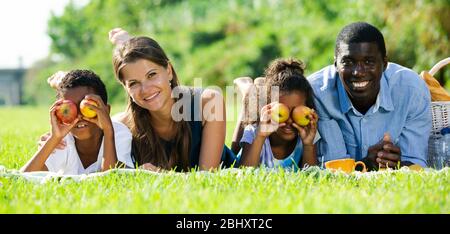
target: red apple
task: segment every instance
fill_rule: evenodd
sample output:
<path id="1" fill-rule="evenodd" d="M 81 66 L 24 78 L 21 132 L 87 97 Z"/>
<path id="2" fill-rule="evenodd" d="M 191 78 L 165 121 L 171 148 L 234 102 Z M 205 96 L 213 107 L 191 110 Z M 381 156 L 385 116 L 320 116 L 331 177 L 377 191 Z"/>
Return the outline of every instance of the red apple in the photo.
<path id="1" fill-rule="evenodd" d="M 59 120 L 64 124 L 69 124 L 73 122 L 76 118 L 78 116 L 77 107 L 72 101 L 68 100 L 63 100 L 60 104 L 56 106 L 56 115 Z"/>
<path id="2" fill-rule="evenodd" d="M 89 104 L 98 107 L 97 101 L 96 103 L 95 101 L 88 99 L 83 99 L 80 104 L 80 111 L 82 115 L 88 118 L 92 118 L 96 117 L 97 114 L 95 110 L 87 106 L 86 104 Z"/>
<path id="3" fill-rule="evenodd" d="M 313 111 L 309 108 L 305 106 L 298 106 L 296 107 L 295 107 L 292 113 L 292 117 L 295 123 L 299 125 L 300 126 L 304 126 L 308 125 L 310 121 L 309 116 L 312 112 Z"/>
<path id="4" fill-rule="evenodd" d="M 272 106 L 271 111 L 271 117 L 275 122 L 282 123 L 288 120 L 289 116 L 289 108 L 285 105 L 281 103 L 276 103 Z"/>

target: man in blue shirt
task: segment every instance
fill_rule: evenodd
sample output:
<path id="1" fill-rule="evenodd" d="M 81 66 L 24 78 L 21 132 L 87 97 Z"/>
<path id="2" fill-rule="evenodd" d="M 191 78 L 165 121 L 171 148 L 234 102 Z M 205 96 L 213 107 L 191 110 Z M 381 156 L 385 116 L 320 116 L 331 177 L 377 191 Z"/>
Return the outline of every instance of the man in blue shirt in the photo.
<path id="1" fill-rule="evenodd" d="M 388 167 L 396 169 L 400 166 L 415 164 L 425 167 L 426 163 L 428 140 L 431 129 L 430 94 L 424 81 L 413 71 L 394 63 L 388 63 L 383 35 L 378 29 L 368 23 L 359 22 L 346 25 L 339 34 L 336 40 L 334 64 L 326 67 L 308 77 L 314 91 L 316 108 L 319 115 L 318 129 L 322 138 L 318 149 L 323 161 L 349 157 L 365 162 L 370 171 Z"/>

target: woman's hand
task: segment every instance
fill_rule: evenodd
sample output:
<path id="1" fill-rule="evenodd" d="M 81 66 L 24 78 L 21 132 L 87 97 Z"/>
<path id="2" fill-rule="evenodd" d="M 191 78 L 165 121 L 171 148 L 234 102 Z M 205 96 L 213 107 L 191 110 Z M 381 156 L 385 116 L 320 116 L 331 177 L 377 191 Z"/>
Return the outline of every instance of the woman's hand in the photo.
<path id="1" fill-rule="evenodd" d="M 51 133 L 48 132 L 40 136 L 38 143 L 38 149 L 41 149 L 44 145 L 49 139 L 51 137 Z M 56 149 L 62 150 L 66 147 L 66 143 L 64 139 L 62 139 L 56 147 Z"/>
<path id="2" fill-rule="evenodd" d="M 314 139 L 317 131 L 317 127 L 318 117 L 317 113 L 312 109 L 312 112 L 307 116 L 310 120 L 309 124 L 303 127 L 298 125 L 294 122 L 292 125 L 298 130 L 300 138 L 302 139 L 302 143 L 305 145 L 313 145 L 314 143 Z"/>
<path id="3" fill-rule="evenodd" d="M 113 44 L 117 46 L 122 44 L 131 38 L 131 37 L 128 33 L 128 32 L 120 28 L 115 28 L 110 31 L 109 32 L 109 39 L 111 42 Z"/>

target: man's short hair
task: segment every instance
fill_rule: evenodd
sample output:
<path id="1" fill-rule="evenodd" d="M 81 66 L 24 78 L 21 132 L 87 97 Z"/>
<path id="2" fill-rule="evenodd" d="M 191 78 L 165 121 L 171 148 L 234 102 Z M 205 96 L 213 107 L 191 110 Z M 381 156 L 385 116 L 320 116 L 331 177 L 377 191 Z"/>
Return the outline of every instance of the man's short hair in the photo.
<path id="1" fill-rule="evenodd" d="M 104 103 L 107 104 L 108 99 L 107 94 L 106 88 L 100 77 L 93 72 L 89 70 L 72 70 L 64 76 L 59 84 L 57 89 L 58 97 L 61 97 L 62 95 L 67 89 L 79 87 L 87 87 L 93 90 L 95 94 L 99 95 Z"/>
<path id="2" fill-rule="evenodd" d="M 345 26 L 340 32 L 337 37 L 335 47 L 335 55 L 337 56 L 339 52 L 341 42 L 342 43 L 348 44 L 352 43 L 373 42 L 376 43 L 381 54 L 383 58 L 386 56 L 386 50 L 384 38 L 381 32 L 374 26 L 365 22 L 356 22 Z"/>

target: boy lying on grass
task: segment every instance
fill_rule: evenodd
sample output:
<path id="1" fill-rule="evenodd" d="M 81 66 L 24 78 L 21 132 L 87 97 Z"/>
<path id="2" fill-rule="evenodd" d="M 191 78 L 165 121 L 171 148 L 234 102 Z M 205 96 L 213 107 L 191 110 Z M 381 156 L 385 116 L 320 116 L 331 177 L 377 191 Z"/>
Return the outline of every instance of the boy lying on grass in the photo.
<path id="1" fill-rule="evenodd" d="M 21 168 L 21 172 L 42 171 L 58 172 L 64 174 L 84 174 L 107 170 L 116 167 L 126 167 L 134 168 L 131 158 L 131 134 L 128 128 L 119 122 L 112 122 L 109 115 L 111 106 L 107 104 L 107 92 L 104 84 L 96 74 L 87 70 L 73 70 L 65 75 L 56 87 L 58 100 L 50 107 L 51 135 L 30 160 Z M 84 100 L 90 100 L 90 104 L 85 104 L 86 108 L 90 108 L 90 115 L 83 111 L 89 118 L 80 114 L 80 103 Z M 66 145 L 63 150 L 55 148 L 63 139 Z"/>

